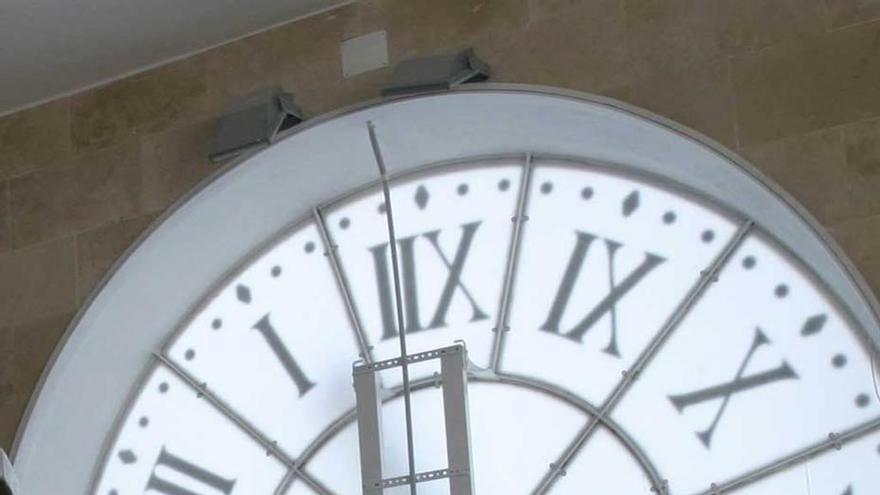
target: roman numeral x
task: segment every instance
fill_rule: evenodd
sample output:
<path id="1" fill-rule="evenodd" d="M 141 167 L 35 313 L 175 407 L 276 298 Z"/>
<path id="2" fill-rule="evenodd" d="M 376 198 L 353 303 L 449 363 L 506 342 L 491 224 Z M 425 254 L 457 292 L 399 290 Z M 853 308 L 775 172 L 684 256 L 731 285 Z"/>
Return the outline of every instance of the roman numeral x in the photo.
<path id="1" fill-rule="evenodd" d="M 771 344 L 769 340 L 760 328 L 757 328 L 751 345 L 734 378 L 729 382 L 678 395 L 672 395 L 668 397 L 674 406 L 680 413 L 689 407 L 720 398 L 722 399 L 714 418 L 707 428 L 696 433 L 700 440 L 707 449 L 711 447 L 712 438 L 723 415 L 731 399 L 734 395 L 768 385 L 781 380 L 798 379 L 798 375 L 786 361 L 774 368 L 749 375 L 745 374 L 749 363 L 760 347 Z"/>

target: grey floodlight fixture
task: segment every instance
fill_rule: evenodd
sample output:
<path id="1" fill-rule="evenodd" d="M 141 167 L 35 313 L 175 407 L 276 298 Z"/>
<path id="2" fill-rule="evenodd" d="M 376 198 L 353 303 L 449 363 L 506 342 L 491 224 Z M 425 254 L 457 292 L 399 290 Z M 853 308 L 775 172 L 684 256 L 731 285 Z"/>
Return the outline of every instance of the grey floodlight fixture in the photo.
<path id="1" fill-rule="evenodd" d="M 303 112 L 295 103 L 292 95 L 277 87 L 271 87 L 263 90 L 232 103 L 219 121 L 217 127 L 209 156 L 212 162 L 220 162 L 249 151 L 271 144 L 279 133 L 296 125 L 304 120 Z"/>
<path id="2" fill-rule="evenodd" d="M 466 83 L 481 82 L 488 80 L 491 74 L 491 70 L 488 64 L 479 59 L 471 47 L 454 54 L 423 57 L 403 61 L 395 67 L 392 84 L 382 90 L 382 96 L 390 96 L 423 92 L 437 90 L 449 89 Z"/>
<path id="3" fill-rule="evenodd" d="M 0 448 L 0 495 L 18 495 L 19 493 L 17 479 L 13 470 L 12 465 L 4 451 Z"/>

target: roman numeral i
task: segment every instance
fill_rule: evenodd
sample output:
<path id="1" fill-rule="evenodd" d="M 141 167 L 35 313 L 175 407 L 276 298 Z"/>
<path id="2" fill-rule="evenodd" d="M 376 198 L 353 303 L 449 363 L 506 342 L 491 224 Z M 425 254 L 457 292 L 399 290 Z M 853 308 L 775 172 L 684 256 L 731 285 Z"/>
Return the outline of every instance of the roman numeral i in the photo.
<path id="1" fill-rule="evenodd" d="M 259 332 L 296 387 L 300 396 L 304 395 L 315 385 L 306 375 L 291 353 L 283 343 L 277 331 L 270 320 L 270 314 L 266 314 L 252 327 Z"/>

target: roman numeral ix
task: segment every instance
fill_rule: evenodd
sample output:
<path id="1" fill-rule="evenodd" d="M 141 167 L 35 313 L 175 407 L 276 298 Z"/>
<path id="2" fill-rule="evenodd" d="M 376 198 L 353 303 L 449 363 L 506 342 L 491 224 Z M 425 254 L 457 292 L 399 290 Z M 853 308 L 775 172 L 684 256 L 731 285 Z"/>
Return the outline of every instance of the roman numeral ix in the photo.
<path id="1" fill-rule="evenodd" d="M 155 464 L 153 470 L 145 488 L 147 492 L 152 491 L 167 495 L 208 495 L 208 492 L 197 492 L 160 477 L 156 472 L 158 468 L 162 467 L 177 474 L 176 478 L 183 476 L 187 479 L 226 495 L 230 495 L 236 483 L 236 479 L 227 479 L 172 454 L 163 447 Z M 215 492 L 210 491 L 211 495 Z"/>
<path id="2" fill-rule="evenodd" d="M 642 262 L 619 281 L 615 271 L 615 257 L 622 244 L 609 239 L 603 239 L 608 261 L 607 272 L 610 289 L 608 293 L 573 327 L 563 332 L 560 328 L 560 323 L 569 304 L 572 292 L 575 286 L 590 248 L 596 241 L 597 237 L 586 232 L 576 231 L 576 242 L 546 320 L 541 326 L 541 330 L 557 334 L 581 343 L 586 333 L 607 313 L 610 317 L 611 332 L 608 344 L 602 350 L 616 357 L 620 356 L 617 338 L 617 319 L 616 304 L 654 269 L 663 262 L 664 258 L 647 252 Z"/>
<path id="3" fill-rule="evenodd" d="M 455 253 L 451 261 L 441 248 L 438 241 L 441 230 L 432 231 L 422 234 L 398 239 L 401 270 L 401 281 L 405 314 L 405 325 L 407 333 L 443 327 L 447 325 L 447 317 L 454 294 L 460 293 L 469 301 L 472 311 L 471 322 L 487 319 L 488 315 L 481 309 L 470 291 L 461 280 L 463 270 L 480 222 L 474 222 L 461 225 L 462 233 Z M 419 238 L 426 239 L 448 270 L 441 294 L 427 326 L 423 326 L 419 306 L 414 245 Z M 394 314 L 394 302 L 388 255 L 388 242 L 368 248 L 373 257 L 383 328 L 382 340 L 390 339 L 397 336 L 397 332 Z"/>
<path id="4" fill-rule="evenodd" d="M 709 387 L 683 394 L 669 396 L 670 400 L 679 413 L 683 412 L 686 408 L 719 398 L 723 399 L 720 404 L 713 420 L 705 430 L 696 433 L 700 440 L 707 449 L 711 447 L 712 438 L 723 415 L 731 399 L 734 395 L 783 380 L 798 379 L 798 375 L 785 360 L 777 367 L 749 375 L 745 374 L 748 364 L 759 348 L 771 344 L 769 340 L 760 328 L 757 328 L 751 345 L 734 378 L 729 382 Z"/>

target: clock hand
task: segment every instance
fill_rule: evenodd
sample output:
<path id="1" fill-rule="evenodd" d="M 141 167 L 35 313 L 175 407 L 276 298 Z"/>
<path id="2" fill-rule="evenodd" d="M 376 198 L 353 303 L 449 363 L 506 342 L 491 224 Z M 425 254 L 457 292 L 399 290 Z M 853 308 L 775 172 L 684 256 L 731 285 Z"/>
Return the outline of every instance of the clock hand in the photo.
<path id="1" fill-rule="evenodd" d="M 396 308 L 401 365 L 403 382 L 408 462 L 410 491 L 411 495 L 417 495 L 413 437 L 411 395 L 408 365 L 407 360 L 406 335 L 402 302 L 399 265 L 390 191 L 384 160 L 379 147 L 374 125 L 368 121 L 368 131 L 377 166 L 379 170 L 386 209 L 386 218 L 391 256 Z"/>

